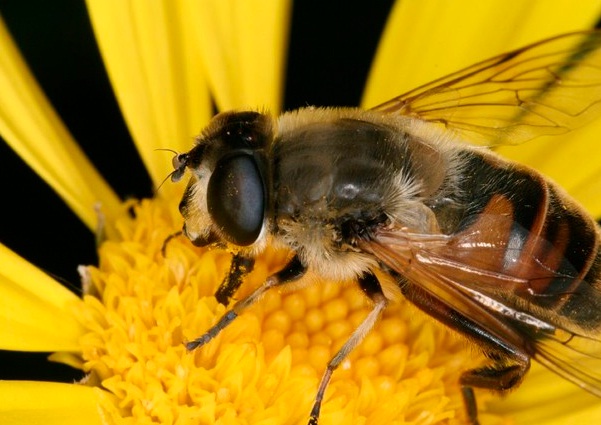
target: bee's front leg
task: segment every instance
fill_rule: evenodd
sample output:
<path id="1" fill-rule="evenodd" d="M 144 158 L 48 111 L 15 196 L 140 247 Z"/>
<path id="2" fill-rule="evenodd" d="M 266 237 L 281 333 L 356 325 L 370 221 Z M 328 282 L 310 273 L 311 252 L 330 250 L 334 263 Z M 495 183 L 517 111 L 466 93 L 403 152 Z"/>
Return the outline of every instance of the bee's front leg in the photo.
<path id="1" fill-rule="evenodd" d="M 264 284 L 259 287 L 246 297 L 238 301 L 221 317 L 219 321 L 202 336 L 185 344 L 188 350 L 193 350 L 207 343 L 216 336 L 245 310 L 259 300 L 266 291 L 277 286 L 281 286 L 299 279 L 304 275 L 307 269 L 297 256 L 294 256 L 286 266 L 278 272 L 268 277 Z"/>
<path id="2" fill-rule="evenodd" d="M 224 279 L 215 293 L 215 297 L 220 304 L 228 305 L 232 297 L 242 283 L 245 276 L 252 271 L 255 262 L 254 258 L 248 257 L 236 252 L 233 256 L 228 274 Z"/>

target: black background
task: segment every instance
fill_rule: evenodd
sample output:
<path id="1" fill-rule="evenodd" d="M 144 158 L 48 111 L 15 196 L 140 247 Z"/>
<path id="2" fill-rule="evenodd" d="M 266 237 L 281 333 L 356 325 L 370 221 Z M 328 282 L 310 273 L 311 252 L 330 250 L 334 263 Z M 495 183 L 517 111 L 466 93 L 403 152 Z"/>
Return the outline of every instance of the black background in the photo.
<path id="1" fill-rule="evenodd" d="M 120 114 L 100 58 L 83 1 L 79 0 L 0 0 L 0 12 L 34 74 L 74 137 L 110 184 L 122 198 L 150 196 L 151 192 L 150 180 L 140 161 Z M 358 106 L 374 50 L 393 0 L 366 3 L 361 1 L 304 1 L 294 2 L 288 57 L 284 108 L 291 109 L 308 105 Z M 74 290 L 78 290 L 77 265 L 96 263 L 93 235 L 43 181 L 2 141 L 0 145 L 0 179 L 2 191 L 0 206 L 0 241 L 50 274 L 62 280 Z M 66 366 L 47 362 L 47 353 L 20 353 L 0 351 L 0 379 L 32 379 L 70 382 L 81 377 L 81 373 Z"/>

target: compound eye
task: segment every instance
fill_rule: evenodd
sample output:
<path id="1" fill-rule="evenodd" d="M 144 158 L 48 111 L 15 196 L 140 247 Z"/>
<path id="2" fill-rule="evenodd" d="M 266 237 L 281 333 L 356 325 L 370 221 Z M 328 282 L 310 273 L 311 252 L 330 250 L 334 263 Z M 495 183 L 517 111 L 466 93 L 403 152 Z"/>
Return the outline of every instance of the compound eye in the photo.
<path id="1" fill-rule="evenodd" d="M 265 205 L 265 191 L 263 181 L 256 163 L 253 157 L 247 154 L 237 154 L 220 159 L 208 183 L 207 201 L 208 210 L 215 224 L 219 227 L 230 242 L 240 246 L 246 246 L 255 242 L 259 235 L 263 225 Z"/>

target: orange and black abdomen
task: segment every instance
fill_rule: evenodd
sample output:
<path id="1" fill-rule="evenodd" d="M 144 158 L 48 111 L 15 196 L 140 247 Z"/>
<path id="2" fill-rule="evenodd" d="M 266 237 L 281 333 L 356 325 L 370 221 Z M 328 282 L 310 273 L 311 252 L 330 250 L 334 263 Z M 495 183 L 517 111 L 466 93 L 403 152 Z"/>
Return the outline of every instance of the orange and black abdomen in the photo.
<path id="1" fill-rule="evenodd" d="M 507 303 L 527 312 L 534 312 L 538 317 L 545 316 L 551 323 L 568 322 L 580 328 L 593 330 L 601 327 L 601 259 L 599 251 L 599 226 L 567 194 L 533 170 L 486 155 L 470 152 L 465 154 L 466 167 L 459 192 L 459 204 L 467 206 L 456 217 L 451 234 L 477 234 L 476 238 L 494 245 L 495 249 L 482 249 L 484 268 L 524 279 L 528 283 L 510 289 L 516 299 L 507 299 Z"/>

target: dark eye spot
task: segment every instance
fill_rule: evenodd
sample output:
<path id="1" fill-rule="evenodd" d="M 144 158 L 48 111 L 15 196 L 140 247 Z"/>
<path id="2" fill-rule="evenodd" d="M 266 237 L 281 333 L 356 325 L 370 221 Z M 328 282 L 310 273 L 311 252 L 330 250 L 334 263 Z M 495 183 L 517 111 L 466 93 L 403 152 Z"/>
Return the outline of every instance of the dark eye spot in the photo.
<path id="1" fill-rule="evenodd" d="M 265 205 L 265 188 L 258 168 L 253 156 L 246 154 L 238 154 L 227 156 L 219 161 L 209 181 L 207 197 L 208 209 L 211 216 L 216 225 L 220 228 L 229 241 L 240 246 L 246 246 L 255 242 L 259 235 L 263 225 Z"/>

